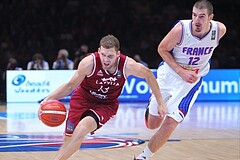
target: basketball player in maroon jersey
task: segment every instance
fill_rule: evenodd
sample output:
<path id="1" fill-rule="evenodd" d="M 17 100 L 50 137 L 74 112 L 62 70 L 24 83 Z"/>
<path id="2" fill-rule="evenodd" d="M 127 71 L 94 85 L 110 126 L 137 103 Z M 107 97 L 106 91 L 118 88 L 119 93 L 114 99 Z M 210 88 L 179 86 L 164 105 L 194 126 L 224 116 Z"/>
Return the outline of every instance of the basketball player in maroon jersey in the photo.
<path id="1" fill-rule="evenodd" d="M 101 39 L 98 52 L 93 53 L 86 57 L 79 63 L 77 71 L 70 80 L 70 81 L 62 85 L 47 97 L 45 98 L 43 102 L 49 100 L 57 100 L 68 95 L 73 91 L 74 91 L 70 100 L 70 107 L 66 124 L 64 142 L 57 154 L 54 160 L 66 160 L 78 150 L 84 138 L 88 133 L 92 133 L 104 125 L 111 118 L 116 114 L 119 104 L 118 98 L 121 92 L 125 82 L 128 76 L 133 75 L 141 78 L 145 78 L 157 100 L 159 113 L 163 117 L 165 116 L 166 110 L 156 79 L 151 70 L 143 65 L 137 62 L 131 58 L 121 54 L 119 50 L 120 46 L 118 39 L 112 35 L 107 35 Z"/>

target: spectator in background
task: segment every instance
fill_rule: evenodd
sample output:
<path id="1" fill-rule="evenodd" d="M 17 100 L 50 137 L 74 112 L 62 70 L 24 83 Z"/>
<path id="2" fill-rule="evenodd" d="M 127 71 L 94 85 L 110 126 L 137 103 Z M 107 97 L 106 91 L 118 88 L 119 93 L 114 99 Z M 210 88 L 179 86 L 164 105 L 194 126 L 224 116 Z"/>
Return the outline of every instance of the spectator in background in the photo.
<path id="1" fill-rule="evenodd" d="M 139 54 L 135 54 L 134 56 L 134 60 L 137 62 L 142 64 L 146 67 L 148 67 L 148 64 L 142 60 Z"/>
<path id="2" fill-rule="evenodd" d="M 37 53 L 33 55 L 32 60 L 33 61 L 28 62 L 27 69 L 28 70 L 49 70 L 49 64 L 46 60 L 45 62 L 43 55 L 41 53 Z"/>
<path id="3" fill-rule="evenodd" d="M 69 59 L 68 58 L 69 54 L 67 50 L 65 49 L 61 49 L 58 51 L 58 55 L 56 61 L 53 62 L 53 64 L 52 69 L 59 70 L 69 70 L 73 69 L 74 65 L 73 61 Z"/>
<path id="4" fill-rule="evenodd" d="M 18 63 L 16 59 L 14 58 L 9 58 L 8 63 L 6 69 L 3 73 L 2 78 L 5 82 L 6 78 L 6 71 L 9 70 L 22 70 L 22 68 L 20 67 L 18 67 Z"/>
<path id="5" fill-rule="evenodd" d="M 22 68 L 18 66 L 18 63 L 16 59 L 14 58 L 9 58 L 6 70 L 22 70 Z"/>
<path id="6" fill-rule="evenodd" d="M 75 52 L 74 65 L 74 69 L 77 69 L 78 67 L 79 62 L 86 56 L 89 54 L 88 51 L 88 45 L 84 44 L 82 44 L 79 49 Z"/>
<path id="7" fill-rule="evenodd" d="M 16 59 L 14 58 L 9 58 L 8 63 L 6 69 L 3 73 L 1 79 L 2 77 L 3 86 L 0 86 L 3 88 L 1 88 L 3 92 L 3 100 L 6 101 L 6 74 L 7 70 L 22 70 L 22 68 L 20 67 L 18 67 L 18 63 Z"/>

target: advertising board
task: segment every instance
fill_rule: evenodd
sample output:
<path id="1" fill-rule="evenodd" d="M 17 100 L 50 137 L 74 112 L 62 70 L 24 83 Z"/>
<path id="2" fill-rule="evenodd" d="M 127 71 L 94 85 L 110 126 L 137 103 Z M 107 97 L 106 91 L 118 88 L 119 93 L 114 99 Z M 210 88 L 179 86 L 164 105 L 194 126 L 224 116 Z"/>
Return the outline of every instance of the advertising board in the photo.
<path id="1" fill-rule="evenodd" d="M 69 80 L 75 72 L 75 70 L 50 70 L 46 71 L 42 70 L 23 70 L 21 71 L 7 71 L 7 102 L 37 102 L 41 100 L 56 89 L 58 87 Z M 210 71 L 208 75 L 204 77 L 202 87 L 199 95 L 197 101 L 240 101 L 240 70 L 238 69 L 233 70 L 225 69 L 215 69 Z M 148 85 L 144 79 L 138 78 L 133 76 L 129 76 L 124 86 L 121 94 L 118 100 L 125 102 L 135 102 L 148 101 L 151 91 Z M 70 95 L 63 98 L 62 101 L 69 101 Z M 156 70 L 152 69 L 153 72 L 156 77 Z"/>

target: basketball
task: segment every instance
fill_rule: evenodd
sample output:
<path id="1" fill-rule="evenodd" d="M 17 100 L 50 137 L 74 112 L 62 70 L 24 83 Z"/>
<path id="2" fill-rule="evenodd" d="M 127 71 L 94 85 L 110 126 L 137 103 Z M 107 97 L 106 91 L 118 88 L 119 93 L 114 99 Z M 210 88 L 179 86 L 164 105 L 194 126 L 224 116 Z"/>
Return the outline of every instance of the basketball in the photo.
<path id="1" fill-rule="evenodd" d="M 44 102 L 40 107 L 39 116 L 42 122 L 46 125 L 50 127 L 56 127 L 60 125 L 65 121 L 67 113 L 65 105 L 61 102 L 57 100 L 51 100 Z"/>

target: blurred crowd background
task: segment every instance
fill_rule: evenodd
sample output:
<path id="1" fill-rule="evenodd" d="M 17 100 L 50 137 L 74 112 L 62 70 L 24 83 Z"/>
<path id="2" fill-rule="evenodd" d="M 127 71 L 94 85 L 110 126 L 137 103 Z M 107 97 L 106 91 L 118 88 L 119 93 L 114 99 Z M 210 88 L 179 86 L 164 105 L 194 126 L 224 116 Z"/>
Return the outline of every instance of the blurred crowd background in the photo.
<path id="1" fill-rule="evenodd" d="M 162 39 L 170 30 L 177 20 L 191 18 L 192 7 L 196 0 L 174 0 L 170 1 L 166 0 L 124 0 L 120 1 L 108 0 L 51 0 L 47 1 L 43 0 L 0 0 L 0 57 L 1 61 L 0 66 L 0 71 L 2 79 L 1 84 L 1 92 L 3 88 L 5 72 L 8 69 L 40 69 L 45 68 L 35 66 L 29 63 L 35 60 L 36 54 L 40 55 L 40 59 L 45 60 L 48 64 L 48 69 L 58 69 L 53 66 L 54 62 L 59 58 L 59 52 L 62 48 L 66 51 L 63 55 L 69 60 L 76 63 L 88 52 L 92 52 L 97 51 L 100 39 L 107 34 L 113 34 L 120 40 L 121 48 L 121 52 L 129 56 L 133 57 L 137 56 L 142 61 L 151 69 L 157 68 L 158 65 L 162 60 L 157 51 L 157 46 Z M 227 32 L 217 48 L 212 59 L 212 68 L 239 68 L 240 50 L 239 13 L 240 1 L 236 0 L 209 0 L 213 3 L 214 9 L 214 19 L 223 22 L 227 27 Z M 71 64 L 72 66 L 64 69 L 74 69 L 76 64 Z M 9 65 L 13 60 L 14 66 Z"/>

